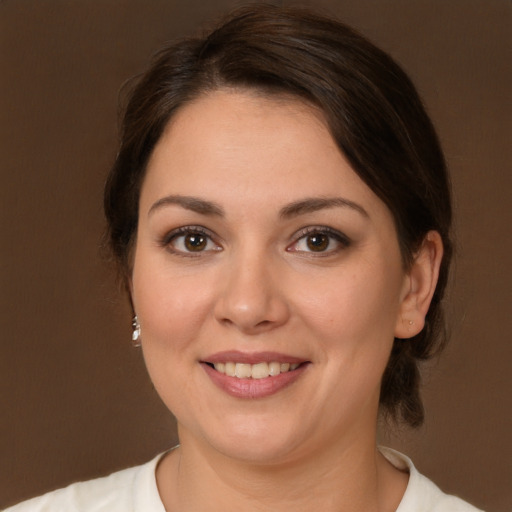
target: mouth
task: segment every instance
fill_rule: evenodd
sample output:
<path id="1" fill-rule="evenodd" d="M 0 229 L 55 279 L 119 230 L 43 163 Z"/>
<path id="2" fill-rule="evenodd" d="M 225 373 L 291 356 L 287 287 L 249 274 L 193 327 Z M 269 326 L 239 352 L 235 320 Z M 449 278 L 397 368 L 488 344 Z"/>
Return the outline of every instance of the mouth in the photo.
<path id="1" fill-rule="evenodd" d="M 200 363 L 214 384 L 228 394 L 238 398 L 263 398 L 275 394 L 300 379 L 311 362 L 291 356 L 271 352 L 252 354 L 234 351 L 220 353 L 210 356 Z"/>
<path id="2" fill-rule="evenodd" d="M 301 364 L 307 364 L 305 363 L 291 363 L 287 362 L 283 363 L 276 361 L 266 362 L 264 361 L 254 364 L 229 361 L 227 362 L 216 362 L 218 363 L 204 362 L 216 371 L 229 377 L 235 377 L 239 379 L 261 379 L 278 376 L 278 375 L 297 370 Z"/>

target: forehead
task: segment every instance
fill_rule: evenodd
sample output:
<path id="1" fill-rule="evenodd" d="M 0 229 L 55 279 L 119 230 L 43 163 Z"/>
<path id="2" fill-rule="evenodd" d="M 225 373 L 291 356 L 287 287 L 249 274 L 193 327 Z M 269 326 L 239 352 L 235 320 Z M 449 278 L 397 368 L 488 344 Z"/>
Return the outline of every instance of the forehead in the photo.
<path id="1" fill-rule="evenodd" d="M 204 94 L 182 106 L 170 120 L 164 131 L 163 137 L 177 139 L 181 138 L 181 144 L 187 139 L 187 144 L 193 144 L 195 136 L 202 138 L 195 143 L 209 149 L 208 143 L 213 142 L 218 149 L 226 150 L 228 146 L 222 146 L 222 142 L 230 138 L 233 144 L 237 138 L 240 145 L 247 141 L 247 137 L 263 142 L 267 136 L 266 151 L 271 149 L 270 139 L 279 137 L 281 146 L 287 142 L 292 143 L 292 138 L 299 136 L 301 130 L 304 135 L 309 127 L 309 137 L 314 132 L 326 142 L 333 143 L 324 115 L 320 109 L 300 98 L 289 94 L 279 93 L 271 94 L 255 89 L 239 89 L 227 88 Z M 330 144 L 338 152 L 336 145 Z"/>
<path id="2" fill-rule="evenodd" d="M 301 197 L 312 196 L 352 195 L 369 202 L 379 201 L 353 170 L 333 139 L 322 114 L 317 108 L 297 98 L 283 95 L 271 96 L 245 91 L 221 90 L 200 97 L 182 107 L 168 124 L 150 159 L 142 193 L 153 197 L 159 193 L 191 195 L 205 194 L 212 197 L 251 200 L 261 204 L 273 197 L 276 201 L 289 202 Z"/>

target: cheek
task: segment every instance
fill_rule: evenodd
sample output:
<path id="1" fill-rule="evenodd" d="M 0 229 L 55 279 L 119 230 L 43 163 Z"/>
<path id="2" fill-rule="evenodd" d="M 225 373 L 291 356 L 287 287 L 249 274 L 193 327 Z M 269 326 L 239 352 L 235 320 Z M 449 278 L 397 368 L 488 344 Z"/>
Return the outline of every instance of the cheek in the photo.
<path id="1" fill-rule="evenodd" d="M 364 396 L 373 396 L 380 385 L 380 380 L 386 366 L 393 343 L 396 318 L 399 308 L 400 285 L 402 276 L 401 269 L 385 268 L 381 265 L 373 272 L 361 271 L 346 273 L 341 271 L 334 274 L 324 281 L 315 281 L 315 292 L 301 293 L 301 300 L 296 309 L 302 311 L 302 323 L 307 325 L 307 329 L 317 342 L 316 355 L 320 362 L 325 363 L 325 385 L 337 389 L 344 388 L 353 398 L 354 404 Z M 331 392 L 330 387 L 326 392 Z"/>
<path id="2" fill-rule="evenodd" d="M 201 344 L 197 341 L 204 338 L 204 326 L 211 310 L 211 294 L 207 293 L 209 287 L 197 279 L 185 278 L 169 272 L 155 272 L 151 265 L 141 264 L 139 270 L 135 267 L 133 282 L 134 304 L 141 323 L 143 356 L 147 370 L 157 392 L 169 409 L 175 414 L 183 415 L 182 409 L 186 412 L 190 406 L 186 402 L 193 391 L 189 391 L 193 381 L 190 377 L 197 368 L 198 349 Z"/>
<path id="3" fill-rule="evenodd" d="M 388 268 L 374 272 L 334 273 L 321 280 L 315 279 L 308 288 L 306 294 L 304 290 L 295 292 L 297 299 L 297 309 L 301 310 L 310 323 L 332 335 L 336 332 L 355 335 L 375 331 L 384 334 L 393 332 L 397 315 L 399 310 L 399 299 L 401 287 L 401 273 Z"/>
<path id="4" fill-rule="evenodd" d="M 204 277 L 181 276 L 166 270 L 159 272 L 155 271 L 156 266 L 145 262 L 141 259 L 139 265 L 135 264 L 133 279 L 133 292 L 134 306 L 140 321 L 145 346 L 176 351 L 189 342 L 199 330 L 204 323 L 211 310 L 212 297 L 211 288 Z"/>

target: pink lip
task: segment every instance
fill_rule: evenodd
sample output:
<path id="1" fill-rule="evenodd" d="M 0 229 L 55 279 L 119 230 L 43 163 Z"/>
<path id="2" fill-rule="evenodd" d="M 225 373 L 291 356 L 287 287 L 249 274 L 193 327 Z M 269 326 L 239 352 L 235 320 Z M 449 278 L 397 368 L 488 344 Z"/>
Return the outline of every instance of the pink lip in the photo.
<path id="1" fill-rule="evenodd" d="M 231 377 L 215 370 L 212 366 L 202 361 L 201 365 L 214 384 L 229 395 L 238 398 L 252 399 L 263 398 L 273 395 L 285 388 L 300 378 L 309 365 L 307 362 L 296 369 L 292 371 L 285 372 L 275 376 L 259 379 Z M 261 358 L 255 362 L 262 362 Z M 243 362 L 238 359 L 234 360 L 238 362 Z M 277 359 L 271 359 L 273 362 Z"/>
<path id="2" fill-rule="evenodd" d="M 265 352 L 257 352 L 251 353 L 236 351 L 223 351 L 211 355 L 203 359 L 204 362 L 217 363 L 233 362 L 237 363 L 254 364 L 262 362 L 271 363 L 269 362 L 290 363 L 290 364 L 297 363 L 303 363 L 307 360 L 280 353 L 267 351 Z"/>

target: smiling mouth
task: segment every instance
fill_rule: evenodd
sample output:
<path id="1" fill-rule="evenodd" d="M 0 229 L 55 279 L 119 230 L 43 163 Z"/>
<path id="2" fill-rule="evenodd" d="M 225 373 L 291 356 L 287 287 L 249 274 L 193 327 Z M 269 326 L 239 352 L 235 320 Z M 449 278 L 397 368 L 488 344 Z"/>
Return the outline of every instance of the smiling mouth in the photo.
<path id="1" fill-rule="evenodd" d="M 275 377 L 281 374 L 291 372 L 298 369 L 303 363 L 260 362 L 255 364 L 228 362 L 222 363 L 224 362 L 214 363 L 206 362 L 206 364 L 220 373 L 231 377 L 235 377 L 241 379 L 262 379 L 270 377 Z"/>

